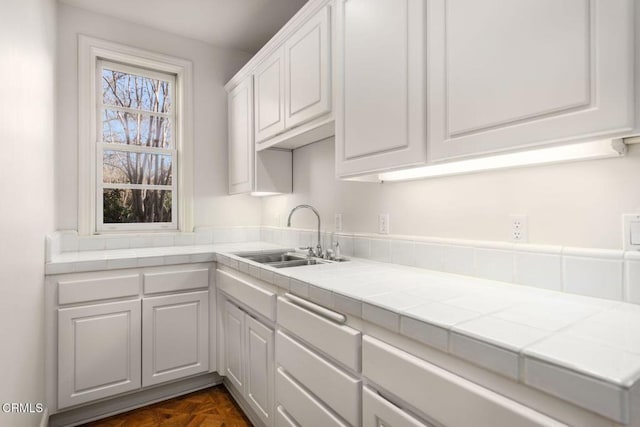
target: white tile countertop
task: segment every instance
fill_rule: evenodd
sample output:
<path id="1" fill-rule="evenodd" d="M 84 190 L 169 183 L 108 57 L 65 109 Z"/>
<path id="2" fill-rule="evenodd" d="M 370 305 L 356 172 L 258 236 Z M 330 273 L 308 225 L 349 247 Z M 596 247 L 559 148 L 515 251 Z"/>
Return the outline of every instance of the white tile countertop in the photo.
<path id="1" fill-rule="evenodd" d="M 257 263 L 233 254 L 283 249 L 280 245 L 261 242 L 60 253 L 46 263 L 46 274 L 53 274 L 193 262 L 217 261 L 325 306 L 363 319 L 533 387 L 567 400 L 622 423 L 628 422 L 632 394 L 640 385 L 640 305 L 576 295 L 477 278 L 355 258 L 348 262 L 279 269 Z"/>

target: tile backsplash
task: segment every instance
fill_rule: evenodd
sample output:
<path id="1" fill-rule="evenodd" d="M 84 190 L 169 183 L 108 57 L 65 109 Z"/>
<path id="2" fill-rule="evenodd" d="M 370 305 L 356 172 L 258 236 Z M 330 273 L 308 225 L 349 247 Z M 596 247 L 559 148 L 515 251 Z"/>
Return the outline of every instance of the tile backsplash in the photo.
<path id="1" fill-rule="evenodd" d="M 341 255 L 369 259 L 377 261 L 452 273 L 594 297 L 640 304 L 640 252 L 511 243 L 454 239 L 431 238 L 419 236 L 388 236 L 322 232 L 321 236 L 323 248 L 334 247 L 339 242 Z M 59 231 L 47 237 L 46 251 L 47 263 L 55 253 L 149 247 L 182 246 L 262 241 L 290 247 L 316 246 L 316 230 L 258 226 L 220 228 L 212 227 L 199 227 L 192 233 L 80 236 L 74 231 Z"/>
<path id="2" fill-rule="evenodd" d="M 482 278 L 588 296 L 640 304 L 640 252 L 527 244 L 435 238 L 416 236 L 388 236 L 340 233 L 322 233 L 323 247 L 335 246 L 330 242 L 339 242 L 342 255 Z M 261 227 L 261 240 L 278 244 L 287 245 L 300 239 L 296 237 L 301 230 L 273 227 Z M 312 244 L 316 245 L 314 234 Z"/>

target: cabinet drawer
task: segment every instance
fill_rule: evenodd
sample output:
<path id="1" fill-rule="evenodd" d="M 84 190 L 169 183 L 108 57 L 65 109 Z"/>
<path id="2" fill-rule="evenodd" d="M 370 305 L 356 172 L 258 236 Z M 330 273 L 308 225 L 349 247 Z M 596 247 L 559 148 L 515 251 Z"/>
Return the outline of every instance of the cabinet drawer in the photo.
<path id="1" fill-rule="evenodd" d="M 276 294 L 261 288 L 249 282 L 226 271 L 223 271 L 218 269 L 216 279 L 217 288 L 249 307 L 258 313 L 270 320 L 275 321 L 276 299 Z"/>
<path id="2" fill-rule="evenodd" d="M 352 425 L 359 425 L 360 411 L 359 406 L 361 381 L 352 377 L 337 367 L 325 360 L 309 349 L 279 331 L 276 337 L 276 360 L 289 374 Z"/>
<path id="3" fill-rule="evenodd" d="M 278 298 L 278 323 L 283 327 L 318 349 L 322 349 L 325 353 L 356 372 L 360 372 L 360 358 L 361 332 L 347 326 L 337 324 L 288 301 L 282 298 Z"/>
<path id="4" fill-rule="evenodd" d="M 209 271 L 206 267 L 201 269 L 193 269 L 177 271 L 172 271 L 152 273 L 144 273 L 144 293 L 149 294 L 175 291 L 208 288 L 209 282 Z"/>
<path id="5" fill-rule="evenodd" d="M 275 427 L 299 427 L 291 418 L 289 414 L 287 414 L 285 409 L 280 405 L 279 405 L 276 410 Z"/>
<path id="6" fill-rule="evenodd" d="M 540 413 L 427 362 L 371 337 L 365 336 L 363 340 L 363 375 L 374 383 L 387 390 L 436 421 L 450 427 L 480 426 L 495 427 L 507 427 L 560 426 L 564 425 Z M 464 402 L 464 410 L 460 410 L 460 402 Z"/>
<path id="7" fill-rule="evenodd" d="M 111 277 L 100 277 L 93 279 L 58 281 L 58 302 L 60 305 L 103 300 L 133 296 L 137 296 L 139 292 L 139 274 L 126 275 Z"/>
<path id="8" fill-rule="evenodd" d="M 363 387 L 363 427 L 383 427 L 387 426 L 400 427 L 432 427 L 422 422 L 415 418 L 377 394 L 367 387 Z"/>
<path id="9" fill-rule="evenodd" d="M 301 426 L 308 427 L 330 427 L 334 426 L 347 427 L 348 425 L 335 416 L 316 399 L 304 389 L 297 384 L 279 367 L 276 374 L 276 399 L 286 410 Z"/>

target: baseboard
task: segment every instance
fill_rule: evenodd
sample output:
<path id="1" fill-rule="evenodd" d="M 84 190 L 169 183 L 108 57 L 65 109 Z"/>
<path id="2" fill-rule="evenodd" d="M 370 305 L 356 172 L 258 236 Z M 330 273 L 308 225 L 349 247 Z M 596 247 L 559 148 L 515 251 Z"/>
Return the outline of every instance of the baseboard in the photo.
<path id="1" fill-rule="evenodd" d="M 49 413 L 48 408 L 45 408 L 41 416 L 41 420 L 39 426 L 40 427 L 47 427 L 49 424 Z"/>
<path id="2" fill-rule="evenodd" d="M 162 401 L 210 387 L 221 384 L 223 379 L 215 372 L 139 391 L 102 401 L 89 405 L 54 414 L 48 419 L 49 427 L 70 427 L 107 417 Z M 48 425 L 42 423 L 40 427 Z"/>
<path id="3" fill-rule="evenodd" d="M 226 377 L 223 380 L 223 384 L 229 392 L 234 400 L 240 407 L 242 411 L 245 415 L 251 422 L 253 426 L 258 427 L 267 427 L 258 416 L 255 412 L 249 405 L 241 394 Z"/>

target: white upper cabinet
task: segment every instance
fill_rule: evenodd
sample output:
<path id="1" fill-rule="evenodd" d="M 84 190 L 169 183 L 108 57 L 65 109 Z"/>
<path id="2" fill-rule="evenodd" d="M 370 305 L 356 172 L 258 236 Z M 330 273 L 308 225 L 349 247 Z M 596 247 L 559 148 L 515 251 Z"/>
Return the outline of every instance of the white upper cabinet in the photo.
<path id="1" fill-rule="evenodd" d="M 426 116 L 425 21 L 425 2 L 421 0 L 337 0 L 337 30 L 336 104 L 336 174 L 342 177 L 424 163 L 427 159 L 425 120 Z"/>
<path id="2" fill-rule="evenodd" d="M 292 155 L 290 151 L 282 150 L 264 150 L 256 153 L 254 148 L 253 121 L 253 91 L 252 76 L 248 76 L 228 93 L 228 140 L 229 194 L 253 193 L 290 193 L 292 189 Z"/>
<path id="3" fill-rule="evenodd" d="M 428 14 L 429 112 L 428 119 L 430 157 L 432 161 L 472 156 L 530 146 L 629 132 L 634 127 L 633 42 L 633 0 L 513 0 L 509 1 L 491 0 L 431 0 Z"/>
<path id="4" fill-rule="evenodd" d="M 279 48 L 263 62 L 258 67 L 254 72 L 255 90 L 255 138 L 256 144 L 280 133 L 285 129 L 284 83 L 284 60 L 283 49 Z"/>
<path id="5" fill-rule="evenodd" d="M 252 188 L 253 173 L 252 168 L 254 156 L 253 141 L 253 89 L 252 80 L 249 76 L 228 94 L 228 116 L 229 136 L 228 140 L 229 150 L 229 194 L 234 194 L 250 192 Z"/>
<path id="6" fill-rule="evenodd" d="M 253 78 L 254 91 L 252 95 L 254 148 L 257 152 L 272 148 L 291 150 L 326 138 L 334 135 L 332 74 L 333 75 L 332 45 L 333 0 L 310 0 L 278 32 L 226 85 L 227 90 L 233 90 L 249 77 Z"/>
<path id="7" fill-rule="evenodd" d="M 291 128 L 325 114 L 331 112 L 331 84 L 330 73 L 331 69 L 330 52 L 330 6 L 325 6 L 289 38 L 284 44 L 285 64 L 285 124 L 287 128 Z"/>

